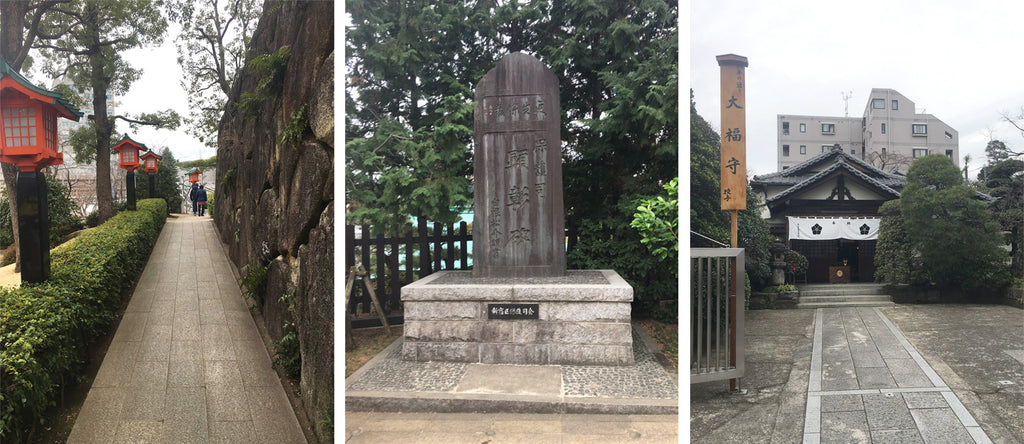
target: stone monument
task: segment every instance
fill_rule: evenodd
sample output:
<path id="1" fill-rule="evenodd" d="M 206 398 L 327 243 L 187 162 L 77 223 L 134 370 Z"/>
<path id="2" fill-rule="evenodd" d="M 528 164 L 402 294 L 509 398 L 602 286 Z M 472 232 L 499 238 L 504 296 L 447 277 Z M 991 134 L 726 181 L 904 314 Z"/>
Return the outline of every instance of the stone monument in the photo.
<path id="1" fill-rule="evenodd" d="M 560 108 L 557 77 L 537 59 L 520 52 L 505 56 L 477 85 L 475 101 L 473 271 L 442 271 L 426 277 L 401 289 L 405 315 L 405 333 L 402 354 L 404 360 L 476 362 L 495 364 L 536 364 L 625 365 L 633 363 L 630 305 L 633 289 L 613 270 L 566 270 L 564 220 L 561 177 Z"/>

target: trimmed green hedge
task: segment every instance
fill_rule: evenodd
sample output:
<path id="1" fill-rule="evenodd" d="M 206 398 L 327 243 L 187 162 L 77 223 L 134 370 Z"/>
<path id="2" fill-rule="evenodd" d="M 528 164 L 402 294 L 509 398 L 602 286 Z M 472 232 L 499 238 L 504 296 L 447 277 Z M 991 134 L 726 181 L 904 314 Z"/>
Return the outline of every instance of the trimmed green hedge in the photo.
<path id="1" fill-rule="evenodd" d="M 44 411 L 55 403 L 60 385 L 73 381 L 84 360 L 87 346 L 97 338 L 107 333 L 115 313 L 121 304 L 121 296 L 134 282 L 140 273 L 166 220 L 167 208 L 164 199 L 146 199 L 138 202 L 137 211 L 122 212 L 100 226 L 51 251 L 51 274 L 48 282 L 11 289 L 0 289 L 0 441 L 20 442 L 25 439 L 28 431 L 42 420 Z"/>

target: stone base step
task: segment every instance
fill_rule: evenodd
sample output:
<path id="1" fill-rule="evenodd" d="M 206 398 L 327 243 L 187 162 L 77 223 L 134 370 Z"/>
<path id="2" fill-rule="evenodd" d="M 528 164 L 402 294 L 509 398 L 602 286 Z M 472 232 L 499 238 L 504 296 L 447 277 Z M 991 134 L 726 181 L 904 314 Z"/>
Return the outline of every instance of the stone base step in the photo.
<path id="1" fill-rule="evenodd" d="M 891 306 L 895 305 L 895 303 L 888 301 L 873 301 L 867 302 L 859 301 L 857 302 L 829 302 L 807 303 L 801 302 L 796 305 L 798 309 L 834 308 L 853 307 L 868 307 Z"/>
<path id="2" fill-rule="evenodd" d="M 811 303 L 824 303 L 847 302 L 890 302 L 891 298 L 887 295 L 877 295 L 873 294 L 869 295 L 837 295 L 833 296 L 813 295 L 809 296 L 805 294 L 801 294 L 799 301 L 800 304 Z"/>
<path id="3" fill-rule="evenodd" d="M 811 284 L 809 285 L 797 285 L 802 297 L 807 296 L 853 295 L 885 295 L 884 285 L 880 284 Z"/>

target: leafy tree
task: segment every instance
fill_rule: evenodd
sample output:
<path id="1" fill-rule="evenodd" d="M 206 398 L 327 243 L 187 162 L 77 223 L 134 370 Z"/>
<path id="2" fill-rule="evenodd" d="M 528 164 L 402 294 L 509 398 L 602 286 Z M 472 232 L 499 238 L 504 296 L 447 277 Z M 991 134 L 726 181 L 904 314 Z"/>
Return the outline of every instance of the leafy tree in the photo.
<path id="1" fill-rule="evenodd" d="M 695 245 L 705 245 L 709 243 L 700 236 L 712 239 L 722 244 L 729 245 L 729 213 L 721 211 L 719 198 L 720 186 L 720 135 L 697 113 L 691 90 L 690 109 L 690 195 L 690 224 L 692 233 L 690 242 Z"/>
<path id="2" fill-rule="evenodd" d="M 71 198 L 69 189 L 57 179 L 46 174 L 45 178 L 47 187 L 47 203 L 49 223 L 49 245 L 51 249 L 60 244 L 60 240 L 66 235 L 83 228 L 83 222 L 75 213 L 75 203 Z M 0 197 L 0 246 L 6 247 L 14 242 L 11 229 L 10 204 L 5 195 Z"/>
<path id="3" fill-rule="evenodd" d="M 929 280 L 923 274 L 920 258 L 915 254 L 906 231 L 900 209 L 900 199 L 885 201 L 878 211 L 881 217 L 874 261 L 876 265 L 875 282 L 885 282 L 897 284 L 919 284 Z"/>
<path id="4" fill-rule="evenodd" d="M 674 261 L 678 254 L 679 239 L 678 234 L 678 178 L 674 178 L 664 187 L 668 194 L 668 199 L 660 195 L 654 198 L 642 199 L 640 204 L 637 208 L 631 226 L 638 230 L 643 237 L 640 241 L 647 246 L 651 253 L 663 260 Z"/>
<path id="5" fill-rule="evenodd" d="M 985 204 L 973 198 L 975 192 L 963 184 L 959 170 L 947 156 L 937 154 L 919 158 L 911 165 L 907 175 L 908 182 L 901 195 L 900 208 L 911 246 L 920 256 L 923 268 L 935 283 L 941 286 L 958 287 L 969 291 L 978 288 L 1000 288 L 1008 283 L 1009 271 L 1005 264 L 1006 253 L 1001 247 L 1002 241 L 998 224 L 993 221 Z"/>
<path id="6" fill-rule="evenodd" d="M 119 53 L 135 47 L 161 43 L 167 24 L 153 0 L 86 0 L 63 5 L 39 24 L 42 32 L 49 35 L 64 32 L 59 38 L 37 45 L 47 62 L 44 71 L 55 78 L 66 75 L 78 86 L 88 85 L 93 96 L 91 125 L 84 130 L 95 132 L 95 141 L 87 137 L 89 145 L 74 145 L 75 153 L 82 152 L 82 156 L 89 157 L 95 152 L 98 210 L 101 223 L 114 215 L 113 199 L 109 192 L 111 188 L 110 169 L 110 143 L 116 120 L 123 120 L 134 128 L 138 125 L 152 125 L 171 128 L 177 127 L 180 117 L 171 110 L 135 116 L 118 115 L 111 117 L 107 115 L 107 93 L 124 94 L 142 72 L 132 67 Z"/>
<path id="7" fill-rule="evenodd" d="M 986 154 L 990 164 L 994 164 L 1011 157 L 1011 152 L 1005 143 L 999 140 L 992 140 L 987 143 L 985 150 Z"/>
<path id="8" fill-rule="evenodd" d="M 160 150 L 161 159 L 157 162 L 158 170 L 155 174 L 155 196 L 149 196 L 149 180 L 148 173 L 141 169 L 136 170 L 136 194 L 138 199 L 157 197 L 164 199 L 167 203 L 168 212 L 175 212 L 180 210 L 183 199 L 179 190 L 177 181 L 180 176 L 177 162 L 169 148 L 165 147 Z"/>
<path id="9" fill-rule="evenodd" d="M 691 130 L 690 174 L 691 188 L 690 214 L 691 226 L 691 242 L 695 245 L 716 245 L 703 238 L 709 238 L 721 244 L 730 245 L 730 226 L 731 222 L 729 212 L 721 210 L 719 194 L 720 190 L 720 135 L 696 111 L 691 90 L 691 110 L 690 114 Z M 771 271 L 770 267 L 771 255 L 769 248 L 771 238 L 767 223 L 761 216 L 764 203 L 760 201 L 758 195 L 747 184 L 747 208 L 738 212 L 737 220 L 737 246 L 746 249 L 746 271 L 753 287 L 762 288 L 770 283 Z"/>
<path id="10" fill-rule="evenodd" d="M 994 218 L 1004 231 L 1010 232 L 1012 269 L 1019 271 L 1024 264 L 1024 173 L 1024 161 L 1010 158 L 990 165 L 987 184 L 988 193 L 999 200 L 990 205 L 990 209 Z"/>
<path id="11" fill-rule="evenodd" d="M 23 1 L 0 1 L 0 55 L 14 70 L 19 72 L 31 65 L 30 51 L 37 42 L 55 39 L 65 34 L 68 30 L 44 31 L 39 24 L 54 14 L 53 10 L 71 0 L 25 0 Z M 12 164 L 0 163 L 7 192 L 6 196 L 9 202 L 16 202 L 16 180 L 18 169 Z M 16 206 L 8 206 L 12 220 L 11 230 L 16 250 L 19 244 L 18 212 Z M 20 256 L 16 262 L 15 271 L 20 271 Z"/>
<path id="12" fill-rule="evenodd" d="M 210 147 L 216 147 L 218 127 L 232 82 L 236 74 L 243 66 L 251 37 L 262 11 L 262 2 L 258 0 L 168 0 L 164 6 L 170 20 L 182 26 L 182 31 L 177 38 L 178 62 L 184 74 L 181 84 L 186 91 L 189 103 L 190 116 L 186 119 L 188 133 L 196 137 Z"/>

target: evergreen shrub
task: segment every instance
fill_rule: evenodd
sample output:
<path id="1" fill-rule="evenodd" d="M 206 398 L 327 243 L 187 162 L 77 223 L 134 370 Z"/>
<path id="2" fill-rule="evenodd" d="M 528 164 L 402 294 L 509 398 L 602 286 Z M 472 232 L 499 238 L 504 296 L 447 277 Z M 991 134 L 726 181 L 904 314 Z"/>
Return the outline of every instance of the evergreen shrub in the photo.
<path id="1" fill-rule="evenodd" d="M 30 429 L 37 425 L 48 407 L 54 404 L 60 392 L 59 387 L 74 380 L 83 363 L 88 345 L 97 338 L 107 333 L 116 311 L 120 307 L 122 294 L 129 289 L 141 271 L 166 220 L 166 203 L 162 198 L 138 201 L 138 211 L 121 212 L 97 228 L 51 250 L 51 273 L 49 281 L 37 284 L 27 284 L 15 289 L 0 288 L 0 378 L 3 382 L 0 392 L 0 441 L 19 442 L 25 440 Z"/>

